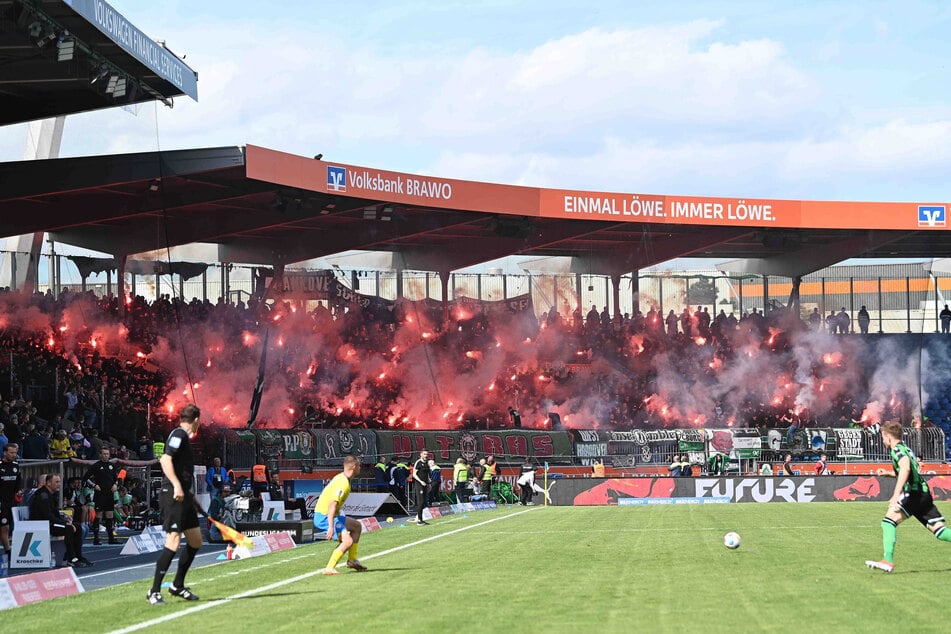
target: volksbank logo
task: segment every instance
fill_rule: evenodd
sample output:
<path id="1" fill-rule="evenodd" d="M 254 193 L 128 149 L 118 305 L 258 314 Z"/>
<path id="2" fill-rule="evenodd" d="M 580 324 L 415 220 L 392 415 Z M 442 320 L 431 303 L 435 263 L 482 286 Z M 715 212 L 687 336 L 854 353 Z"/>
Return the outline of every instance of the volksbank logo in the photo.
<path id="1" fill-rule="evenodd" d="M 327 166 L 327 185 L 328 191 L 339 192 L 347 192 L 347 178 L 346 169 L 341 167 Z"/>
<path id="2" fill-rule="evenodd" d="M 927 227 L 946 227 L 946 206 L 918 205 L 918 226 Z"/>

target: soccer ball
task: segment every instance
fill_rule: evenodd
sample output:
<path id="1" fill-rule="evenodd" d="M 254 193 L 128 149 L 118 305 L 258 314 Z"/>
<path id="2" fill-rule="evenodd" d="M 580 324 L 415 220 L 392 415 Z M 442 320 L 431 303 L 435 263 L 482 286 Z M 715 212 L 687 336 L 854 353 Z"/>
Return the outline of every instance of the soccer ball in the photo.
<path id="1" fill-rule="evenodd" d="M 738 533 L 734 532 L 729 532 L 723 537 L 723 542 L 726 547 L 730 549 L 737 549 L 741 543 L 741 539 Z"/>

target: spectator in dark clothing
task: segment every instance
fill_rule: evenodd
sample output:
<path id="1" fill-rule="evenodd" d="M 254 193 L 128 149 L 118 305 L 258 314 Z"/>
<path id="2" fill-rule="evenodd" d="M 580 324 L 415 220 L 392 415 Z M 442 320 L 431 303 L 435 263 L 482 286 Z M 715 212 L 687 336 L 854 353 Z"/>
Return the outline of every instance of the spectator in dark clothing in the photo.
<path id="1" fill-rule="evenodd" d="M 867 310 L 866 306 L 862 305 L 858 313 L 857 318 L 859 324 L 860 330 L 862 334 L 868 334 L 870 321 L 870 315 Z"/>
<path id="2" fill-rule="evenodd" d="M 428 462 L 430 470 L 430 487 L 428 499 L 428 505 L 435 506 L 439 504 L 441 489 L 441 472 L 434 459 L 430 458 Z"/>
<path id="3" fill-rule="evenodd" d="M 307 519 L 309 515 L 305 498 L 300 498 L 284 499 L 283 488 L 279 479 L 279 474 L 275 472 L 271 472 L 271 480 L 268 488 L 268 492 L 272 501 L 283 501 L 285 510 L 299 510 L 302 519 Z"/>
<path id="4" fill-rule="evenodd" d="M 78 568 L 85 567 L 92 564 L 82 556 L 82 533 L 69 519 L 60 514 L 58 506 L 58 496 L 61 486 L 61 479 L 59 475 L 54 474 L 47 476 L 44 484 L 37 489 L 32 498 L 30 505 L 30 519 L 37 521 L 49 521 L 51 536 L 64 536 L 66 551 L 65 565 Z"/>
<path id="5" fill-rule="evenodd" d="M 27 436 L 23 443 L 22 456 L 25 459 L 49 459 L 49 445 L 44 436 L 31 425 L 27 432 Z"/>
<path id="6" fill-rule="evenodd" d="M 147 435 L 143 434 L 136 445 L 136 452 L 140 460 L 154 460 L 153 446 L 153 442 L 149 439 Z"/>
<path id="7" fill-rule="evenodd" d="M 785 459 L 783 467 L 783 474 L 789 476 L 794 475 L 792 465 L 792 458 L 791 454 L 787 453 Z"/>
<path id="8" fill-rule="evenodd" d="M 943 309 L 939 314 L 939 316 L 941 323 L 941 332 L 944 334 L 949 334 L 951 331 L 951 310 L 947 304 L 946 304 Z"/>

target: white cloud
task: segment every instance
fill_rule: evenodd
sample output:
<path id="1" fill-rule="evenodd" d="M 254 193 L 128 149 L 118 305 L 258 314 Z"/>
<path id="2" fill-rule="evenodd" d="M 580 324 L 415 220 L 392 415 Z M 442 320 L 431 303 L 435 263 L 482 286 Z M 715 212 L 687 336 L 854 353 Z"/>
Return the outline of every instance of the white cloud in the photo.
<path id="1" fill-rule="evenodd" d="M 305 155 L 321 152 L 334 160 L 495 182 L 643 192 L 790 197 L 867 197 L 900 180 L 939 190 L 924 177 L 947 173 L 951 120 L 947 112 L 919 113 L 899 110 L 868 116 L 851 101 L 832 102 L 826 86 L 788 55 L 782 42 L 763 38 L 727 39 L 722 21 L 700 20 L 678 24 L 637 28 L 591 28 L 520 51 L 476 48 L 461 52 L 424 45 L 383 53 L 368 41 L 344 41 L 309 24 L 273 24 L 251 21 L 195 26 L 175 32 L 175 50 L 188 52 L 188 62 L 200 71 L 199 103 L 179 97 L 174 108 L 143 106 L 136 118 L 118 110 L 84 114 L 67 119 L 63 155 L 81 155 L 156 150 L 156 118 L 161 149 L 252 143 Z M 0 156 L 18 161 L 26 135 L 23 127 L 0 128 Z"/>

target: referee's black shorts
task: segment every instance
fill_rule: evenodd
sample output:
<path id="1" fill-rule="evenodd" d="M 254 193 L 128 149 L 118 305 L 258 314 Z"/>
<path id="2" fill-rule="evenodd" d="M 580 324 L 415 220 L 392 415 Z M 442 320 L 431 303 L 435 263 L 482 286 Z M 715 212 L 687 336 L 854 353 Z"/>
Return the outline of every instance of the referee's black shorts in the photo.
<path id="1" fill-rule="evenodd" d="M 114 511 L 115 505 L 115 498 L 114 493 L 110 490 L 106 491 L 100 491 L 96 492 L 93 499 L 97 513 L 97 515 L 106 511 Z"/>
<path id="2" fill-rule="evenodd" d="M 180 533 L 192 528 L 196 528 L 200 526 L 194 498 L 192 492 L 185 492 L 185 498 L 181 501 L 174 500 L 172 487 L 162 487 L 160 494 L 160 506 L 163 523 L 163 528 L 166 533 L 176 532 Z"/>

